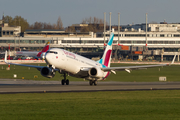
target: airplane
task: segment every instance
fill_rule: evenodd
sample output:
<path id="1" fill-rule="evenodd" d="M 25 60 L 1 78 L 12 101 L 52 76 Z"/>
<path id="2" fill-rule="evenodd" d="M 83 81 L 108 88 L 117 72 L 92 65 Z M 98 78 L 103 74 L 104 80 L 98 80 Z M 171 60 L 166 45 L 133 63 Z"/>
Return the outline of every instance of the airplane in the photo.
<path id="1" fill-rule="evenodd" d="M 112 50 L 112 46 L 114 35 L 112 32 L 108 42 L 105 50 L 103 55 L 101 59 L 97 61 L 92 60 L 76 54 L 59 48 L 53 48 L 49 50 L 44 54 L 41 55 L 41 57 L 45 58 L 45 59 L 47 66 L 38 66 L 22 64 L 12 63 L 7 62 L 7 52 L 6 50 L 5 59 L 5 63 L 8 64 L 17 65 L 21 66 L 37 68 L 40 72 L 42 76 L 49 78 L 51 78 L 55 76 L 56 71 L 63 75 L 64 78 L 61 80 L 61 84 L 64 85 L 69 85 L 69 81 L 66 77 L 66 75 L 69 75 L 74 77 L 83 78 L 86 80 L 89 80 L 89 84 L 92 86 L 93 85 L 97 85 L 97 81 L 101 80 L 105 80 L 110 74 L 111 72 L 115 74 L 116 74 L 115 70 L 116 71 L 124 70 L 130 73 L 130 70 L 147 68 L 165 66 L 170 65 L 168 64 L 146 65 L 140 66 L 132 66 L 114 67 L 110 67 L 111 56 Z"/>
<path id="2" fill-rule="evenodd" d="M 47 42 L 45 46 L 42 50 L 43 51 L 16 51 L 15 55 L 16 53 L 16 56 L 25 56 L 30 57 L 41 58 L 41 54 L 44 53 L 50 49 L 49 45 L 50 43 L 51 42 Z"/>

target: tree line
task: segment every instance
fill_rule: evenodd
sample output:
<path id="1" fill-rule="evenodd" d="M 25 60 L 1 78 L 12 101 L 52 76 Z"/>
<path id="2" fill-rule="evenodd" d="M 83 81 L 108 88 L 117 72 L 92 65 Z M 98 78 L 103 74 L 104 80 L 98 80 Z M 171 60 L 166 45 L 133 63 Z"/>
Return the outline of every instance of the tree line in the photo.
<path id="1" fill-rule="evenodd" d="M 81 24 L 88 24 L 88 26 L 80 27 L 79 31 L 82 32 L 90 32 L 88 31 L 95 32 L 99 32 L 104 30 L 104 20 L 102 19 L 100 19 L 96 17 L 88 17 L 90 18 L 86 18 L 82 20 Z M 68 32 L 76 32 L 77 29 L 76 26 L 69 26 L 68 28 Z"/>
<path id="2" fill-rule="evenodd" d="M 14 18 L 10 16 L 5 16 L 4 18 L 3 16 L 4 23 L 8 23 L 10 27 L 11 26 L 21 26 L 21 32 L 23 32 L 28 29 L 49 29 L 54 30 L 52 29 L 57 30 L 64 30 L 64 28 L 66 32 L 76 32 L 77 29 L 76 26 L 70 26 L 66 28 L 63 27 L 63 25 L 60 15 L 58 18 L 56 23 L 50 24 L 52 23 L 41 22 L 37 22 L 37 21 L 32 24 L 29 24 L 26 19 L 25 19 L 20 16 L 15 16 Z M 103 19 L 101 19 L 94 17 L 88 17 L 90 18 L 86 18 L 82 20 L 81 24 L 88 24 L 88 26 L 80 27 L 79 30 L 81 32 L 90 32 L 88 31 L 95 32 L 102 31 L 104 28 L 104 23 Z"/>
<path id="3" fill-rule="evenodd" d="M 28 27 L 30 28 L 28 29 L 50 29 L 59 30 L 63 30 L 64 29 L 63 24 L 61 18 L 62 17 L 59 17 L 56 24 L 54 22 L 54 24 L 43 22 L 45 23 L 41 22 L 36 22 Z"/>
<path id="4" fill-rule="evenodd" d="M 6 16 L 3 18 L 4 22 L 4 23 L 8 23 L 10 27 L 11 26 L 21 26 L 21 32 L 23 32 L 27 29 L 29 28 L 29 24 L 26 19 L 25 19 L 20 16 L 16 16 L 13 18 L 10 16 Z"/>

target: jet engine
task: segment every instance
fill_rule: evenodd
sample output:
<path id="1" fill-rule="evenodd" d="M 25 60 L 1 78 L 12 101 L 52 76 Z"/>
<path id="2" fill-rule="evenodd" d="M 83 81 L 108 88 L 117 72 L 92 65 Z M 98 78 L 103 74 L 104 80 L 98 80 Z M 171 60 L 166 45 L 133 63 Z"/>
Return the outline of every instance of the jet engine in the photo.
<path id="1" fill-rule="evenodd" d="M 102 78 L 103 76 L 103 71 L 99 68 L 91 68 L 88 72 L 88 73 L 91 77 Z"/>
<path id="2" fill-rule="evenodd" d="M 48 67 L 43 67 L 40 71 L 42 76 L 49 78 L 51 78 L 55 76 L 55 72 L 53 71 L 54 70 Z"/>

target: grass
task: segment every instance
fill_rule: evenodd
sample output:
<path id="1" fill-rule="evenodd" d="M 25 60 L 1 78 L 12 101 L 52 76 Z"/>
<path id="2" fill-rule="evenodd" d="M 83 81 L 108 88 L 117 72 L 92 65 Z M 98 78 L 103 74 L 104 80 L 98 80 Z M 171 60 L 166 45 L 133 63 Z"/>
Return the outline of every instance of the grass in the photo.
<path id="1" fill-rule="evenodd" d="M 171 82 L 174 81 L 180 81 L 179 76 L 180 78 L 179 70 L 180 72 L 180 66 L 176 65 L 172 65 L 172 66 L 159 67 L 151 68 L 140 70 L 134 70 L 130 72 L 132 73 L 128 73 L 125 71 L 118 71 L 116 75 L 115 76 L 112 72 L 111 74 L 107 79 L 107 80 L 112 81 L 116 81 L 131 82 L 135 82 L 133 81 L 140 82 L 157 82 L 159 81 L 159 77 L 161 76 L 165 76 L 167 77 L 167 81 Z M 120 64 L 121 66 L 126 65 L 126 66 L 130 64 Z M 118 66 L 118 64 L 113 64 L 113 66 Z"/>
<path id="2" fill-rule="evenodd" d="M 36 93 L 32 94 L 0 94 L 0 120 L 25 120 L 23 119 L 32 120 L 48 120 L 52 119 L 54 120 L 58 119 L 67 120 L 79 120 L 83 119 L 90 120 L 111 120 L 109 119 L 117 120 L 121 119 L 132 120 L 153 120 L 151 119 L 159 120 L 180 119 L 180 90 L 159 90 L 157 91 L 128 91 L 106 92 L 88 92 L 72 93 L 74 92 L 66 93 L 46 93 L 40 94 Z M 107 79 L 108 81 L 139 82 L 147 82 L 158 81 L 159 76 L 166 76 L 168 81 L 179 81 L 180 74 L 179 73 L 180 67 L 175 65 L 171 66 L 154 68 L 150 68 L 146 70 L 133 70 L 130 74 L 124 71 L 118 71 L 116 75 L 111 74 Z M 55 78 L 49 79 L 41 76 L 39 71 L 33 68 L 24 67 L 11 65 L 11 69 L 8 71 L 5 69 L 8 65 L 0 65 L 0 78 L 13 78 L 13 74 L 17 74 L 18 78 L 16 79 L 21 79 L 23 76 L 25 79 L 42 80 L 59 80 L 63 78 L 57 72 Z M 72 81 L 82 81 L 82 79 L 67 77 Z M 112 66 L 120 66 L 127 65 L 129 64 L 112 64 Z M 34 78 L 34 74 L 38 76 L 38 78 Z"/>
<path id="3" fill-rule="evenodd" d="M 176 65 L 171 65 L 173 66 L 158 67 L 154 68 L 150 68 L 142 70 L 134 70 L 130 72 L 132 73 L 128 73 L 125 71 L 117 71 L 117 73 L 115 76 L 112 72 L 111 75 L 105 80 L 109 81 L 113 81 L 130 82 L 135 82 L 133 81 L 140 82 L 154 82 L 159 81 L 159 77 L 162 76 L 166 76 L 168 81 L 180 81 L 179 76 L 180 78 L 179 70 L 180 72 L 180 66 Z M 17 74 L 17 78 L 15 79 L 22 79 L 23 76 L 25 78 L 23 79 L 32 80 L 60 80 L 64 77 L 62 75 L 57 72 L 56 73 L 55 77 L 50 79 L 48 78 L 43 77 L 37 69 L 33 68 L 24 67 L 20 66 L 11 65 L 11 67 L 9 71 L 6 70 L 6 67 L 8 67 L 8 65 L 0 65 L 0 78 L 8 78 L 13 79 L 13 75 L 16 74 Z M 72 76 L 68 76 L 68 79 L 71 81 L 82 81 L 83 79 L 71 77 Z M 112 64 L 112 66 L 123 66 L 132 65 L 134 64 Z M 38 64 L 44 66 L 46 65 L 44 64 Z M 36 77 L 37 75 L 37 79 Z"/>
<path id="4" fill-rule="evenodd" d="M 166 76 L 168 81 L 180 81 L 179 76 L 180 78 L 179 69 L 180 71 L 180 66 L 176 65 L 171 65 L 173 66 L 158 67 L 154 68 L 150 68 L 142 70 L 134 70 L 130 72 L 132 73 L 128 73 L 125 71 L 117 71 L 117 73 L 115 76 L 112 72 L 111 75 L 105 80 L 109 81 L 113 81 L 130 82 L 135 82 L 133 81 L 140 82 L 154 82 L 159 81 L 159 77 L 162 76 Z M 62 75 L 57 72 L 56 73 L 55 77 L 50 79 L 48 78 L 43 77 L 37 69 L 33 68 L 24 67 L 20 66 L 11 65 L 11 66 L 10 70 L 6 70 L 7 65 L 0 65 L 0 78 L 7 78 L 14 79 L 13 75 L 16 74 L 17 74 L 17 78 L 15 79 L 22 79 L 22 77 L 27 80 L 60 80 L 64 77 Z M 75 78 L 70 76 L 68 76 L 68 79 L 70 79 L 70 81 L 81 81 L 84 79 L 79 78 Z M 112 64 L 112 66 L 125 66 L 132 65 L 134 64 Z M 40 65 L 45 66 L 45 64 L 38 64 Z"/>
<path id="5" fill-rule="evenodd" d="M 0 94 L 0 120 L 25 120 L 23 119 L 32 120 L 51 120 L 61 119 L 64 120 L 85 120 L 83 119 L 90 120 L 111 120 L 109 119 L 117 120 L 121 119 L 132 120 L 153 120 L 151 119 L 159 120 L 180 119 L 180 91 L 176 90 L 167 91 L 162 90 L 158 91 L 130 91 L 108 92 L 91 92 L 69 93 L 59 93 L 27 94 Z"/>

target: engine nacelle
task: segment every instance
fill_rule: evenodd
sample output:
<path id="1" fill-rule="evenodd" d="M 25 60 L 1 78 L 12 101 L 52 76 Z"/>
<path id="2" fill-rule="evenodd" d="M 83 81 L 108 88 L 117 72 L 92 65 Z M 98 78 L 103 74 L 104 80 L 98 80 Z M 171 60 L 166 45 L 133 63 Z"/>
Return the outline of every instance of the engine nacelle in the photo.
<path id="1" fill-rule="evenodd" d="M 99 68 L 91 68 L 88 72 L 88 73 L 91 77 L 100 78 L 105 77 L 102 75 L 104 75 L 103 71 Z"/>
<path id="2" fill-rule="evenodd" d="M 40 72 L 41 72 L 41 75 L 48 78 L 51 78 L 55 76 L 55 72 L 53 71 L 54 70 L 48 67 L 43 67 Z"/>

